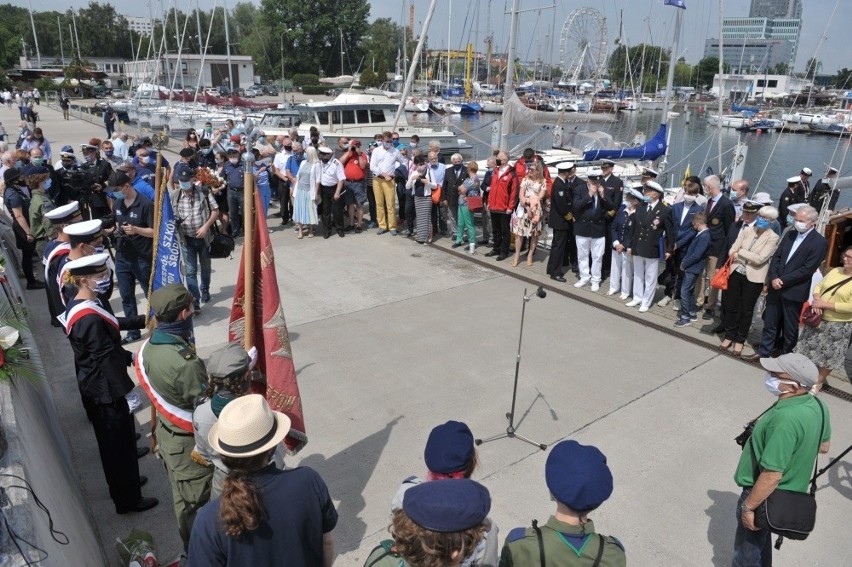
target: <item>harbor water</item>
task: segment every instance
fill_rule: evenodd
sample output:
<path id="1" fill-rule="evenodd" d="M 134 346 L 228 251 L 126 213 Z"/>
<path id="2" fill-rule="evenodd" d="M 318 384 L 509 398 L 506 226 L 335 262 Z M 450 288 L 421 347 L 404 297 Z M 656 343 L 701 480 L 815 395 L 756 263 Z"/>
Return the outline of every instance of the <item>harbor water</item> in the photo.
<path id="1" fill-rule="evenodd" d="M 795 175 L 804 167 L 812 168 L 811 188 L 823 177 L 830 165 L 840 170 L 840 176 L 852 175 L 852 155 L 847 154 L 852 144 L 850 138 L 807 133 L 781 132 L 741 133 L 732 128 L 722 128 L 722 169 L 730 167 L 734 149 L 739 139 L 749 146 L 745 168 L 745 177 L 750 183 L 752 192 L 765 191 L 777 199 L 786 187 L 786 179 Z M 719 129 L 706 121 L 711 110 L 690 109 L 687 124 L 687 113 L 678 107 L 680 114 L 671 120 L 671 133 L 668 157 L 667 176 L 663 180 L 665 186 L 679 185 L 688 165 L 692 174 L 702 176 L 719 172 Z M 500 120 L 500 115 L 494 114 L 437 116 L 429 114 L 408 114 L 409 123 L 421 125 L 428 122 L 442 122 L 448 125 L 473 146 L 468 157 L 483 159 L 490 153 L 492 134 L 492 123 Z M 618 142 L 630 143 L 639 130 L 650 139 L 660 126 L 662 111 L 645 111 L 639 112 L 619 112 L 612 123 L 591 123 L 579 129 L 606 131 Z M 545 129 L 531 141 L 525 142 L 529 135 L 510 135 L 510 147 L 523 143 L 540 150 L 551 148 L 552 130 Z M 852 192 L 841 192 L 837 208 L 852 207 Z"/>

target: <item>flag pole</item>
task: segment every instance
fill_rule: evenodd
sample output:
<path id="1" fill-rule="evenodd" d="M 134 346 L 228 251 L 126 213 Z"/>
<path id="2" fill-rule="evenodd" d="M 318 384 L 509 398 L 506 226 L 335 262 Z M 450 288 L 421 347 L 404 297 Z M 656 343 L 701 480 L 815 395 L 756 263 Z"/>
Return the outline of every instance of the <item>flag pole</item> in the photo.
<path id="1" fill-rule="evenodd" d="M 247 150 L 242 156 L 244 165 L 244 192 L 243 217 L 244 243 L 243 247 L 244 271 L 244 304 L 243 308 L 244 314 L 244 347 L 247 351 L 254 346 L 254 339 L 253 335 L 255 310 L 254 305 L 254 238 L 255 234 L 254 223 L 254 190 L 255 180 L 253 172 L 253 168 L 255 161 L 253 153 Z"/>
<path id="2" fill-rule="evenodd" d="M 155 181 L 154 188 L 155 192 L 154 199 L 154 216 L 153 220 L 154 232 L 152 250 L 151 267 L 156 266 L 156 262 L 160 229 L 160 225 L 162 221 L 162 187 L 163 177 L 162 156 L 161 151 L 156 152 Z M 152 291 L 155 270 L 153 268 L 149 277 L 147 298 L 149 307 L 146 311 L 146 321 L 150 314 L 150 299 Z"/>

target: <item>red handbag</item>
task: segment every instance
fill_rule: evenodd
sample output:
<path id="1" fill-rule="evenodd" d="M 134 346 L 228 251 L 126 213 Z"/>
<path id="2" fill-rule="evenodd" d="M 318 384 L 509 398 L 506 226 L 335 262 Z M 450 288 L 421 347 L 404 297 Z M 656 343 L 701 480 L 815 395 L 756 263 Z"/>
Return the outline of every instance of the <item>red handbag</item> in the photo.
<path id="1" fill-rule="evenodd" d="M 728 281 L 730 277 L 733 258 L 729 257 L 725 264 L 716 273 L 712 278 L 710 283 L 711 287 L 724 291 L 728 289 Z"/>
<path id="2" fill-rule="evenodd" d="M 468 196 L 466 199 L 468 209 L 472 212 L 477 212 L 482 210 L 483 206 L 483 200 L 481 196 Z"/>

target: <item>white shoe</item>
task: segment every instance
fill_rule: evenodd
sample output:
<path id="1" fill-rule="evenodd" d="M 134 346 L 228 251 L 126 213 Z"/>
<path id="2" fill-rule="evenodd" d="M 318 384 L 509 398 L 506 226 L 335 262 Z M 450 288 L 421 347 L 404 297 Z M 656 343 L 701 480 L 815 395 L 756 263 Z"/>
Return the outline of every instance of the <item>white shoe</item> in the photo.
<path id="1" fill-rule="evenodd" d="M 620 299 L 623 300 L 627 300 L 629 296 L 629 294 L 625 293 L 621 293 L 620 295 Z"/>
<path id="2" fill-rule="evenodd" d="M 579 288 L 583 287 L 584 286 L 589 283 L 589 279 L 579 279 L 574 285 L 574 287 Z"/>
<path id="3" fill-rule="evenodd" d="M 649 306 L 644 306 L 644 305 L 639 308 L 639 312 L 642 313 L 649 311 Z"/>
<path id="4" fill-rule="evenodd" d="M 639 298 L 635 298 L 629 302 L 625 304 L 628 307 L 635 307 L 641 304 L 642 300 Z"/>
<path id="5" fill-rule="evenodd" d="M 591 292 L 598 292 L 600 289 L 600 284 L 598 283 L 592 283 L 590 288 Z"/>
<path id="6" fill-rule="evenodd" d="M 672 306 L 673 310 L 676 311 L 680 311 L 681 307 L 681 301 L 679 300 L 674 300 Z"/>
<path id="7" fill-rule="evenodd" d="M 665 307 L 666 306 L 671 302 L 671 298 L 668 296 L 664 296 L 661 300 L 657 302 L 657 305 L 661 307 Z"/>
<path id="8" fill-rule="evenodd" d="M 616 294 L 617 292 L 618 294 L 618 290 L 613 289 L 609 289 L 607 293 L 607 296 L 611 296 Z M 625 297 L 622 297 L 622 299 L 626 299 L 626 295 Z M 623 293 L 622 295 L 624 295 Z"/>

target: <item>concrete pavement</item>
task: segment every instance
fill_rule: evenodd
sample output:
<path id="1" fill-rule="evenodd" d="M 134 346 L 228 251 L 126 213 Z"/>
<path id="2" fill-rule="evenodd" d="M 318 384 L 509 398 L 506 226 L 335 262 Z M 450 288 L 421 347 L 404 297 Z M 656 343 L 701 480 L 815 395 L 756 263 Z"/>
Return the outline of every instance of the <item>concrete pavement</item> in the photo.
<path id="1" fill-rule="evenodd" d="M 425 473 L 421 452 L 430 428 L 448 419 L 466 420 L 477 437 L 504 432 L 511 396 L 523 289 L 532 285 L 433 247 L 371 231 L 342 238 L 297 240 L 291 230 L 276 229 L 272 235 L 280 288 L 302 394 L 309 444 L 287 464 L 316 467 L 328 484 L 341 517 L 335 534 L 339 566 L 361 565 L 372 547 L 387 536 L 390 500 L 403 477 Z M 549 445 L 565 437 L 597 445 L 607 456 L 615 478 L 615 494 L 593 517 L 602 533 L 618 536 L 625 544 L 631 566 L 730 565 L 738 490 L 731 479 L 741 450 L 733 441 L 744 423 L 772 403 L 759 369 L 649 327 L 644 320 L 631 320 L 553 292 L 545 299 L 533 298 L 527 306 L 517 406 L 519 433 Z M 61 331 L 47 326 L 42 292 L 27 292 L 44 359 L 53 369 L 52 384 L 90 509 L 98 524 L 100 540 L 111 557 L 115 538 L 136 527 L 153 532 L 162 561 L 181 551 L 165 473 L 153 457 L 143 457 L 139 468 L 151 479 L 142 492 L 160 498 L 161 506 L 143 514 L 116 516 L 108 498 L 92 431 L 81 410 L 73 376 L 73 358 Z M 542 479 L 546 454 L 520 441 L 504 439 L 479 447 L 481 466 L 475 476 L 492 491 L 492 516 L 501 529 L 501 541 L 510 528 L 545 519 L 554 509 Z M 852 461 L 849 457 L 820 480 L 818 526 L 807 542 L 788 542 L 776 556 L 777 565 L 847 565 L 846 521 L 852 513 Z M 238 258 L 214 261 L 213 300 L 197 320 L 196 334 L 202 355 L 223 344 Z M 42 109 L 43 127 L 54 148 L 104 134 L 101 128 L 79 121 L 64 122 L 59 114 Z M 848 403 L 823 395 L 832 415 L 833 456 L 852 443 L 852 423 Z M 142 431 L 147 431 L 147 409 L 136 414 Z M 0 114 L 9 131 L 10 112 L 2 110 Z"/>

